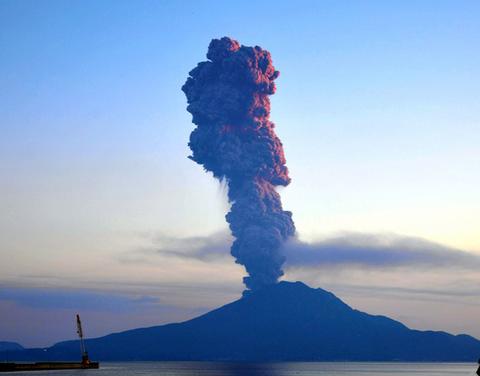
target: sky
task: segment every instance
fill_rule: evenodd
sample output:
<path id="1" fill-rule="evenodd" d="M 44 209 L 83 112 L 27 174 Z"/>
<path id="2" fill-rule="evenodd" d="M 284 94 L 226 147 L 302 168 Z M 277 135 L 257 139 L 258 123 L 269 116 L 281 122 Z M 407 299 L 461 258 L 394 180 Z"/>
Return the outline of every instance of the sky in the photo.
<path id="1" fill-rule="evenodd" d="M 188 319 L 241 297 L 243 269 L 229 256 L 230 238 L 224 216 L 228 209 L 225 188 L 189 159 L 188 138 L 193 128 L 181 87 L 196 64 L 204 59 L 210 39 L 229 36 L 246 45 L 258 45 L 270 51 L 280 73 L 270 115 L 284 146 L 292 183 L 280 191 L 285 209 L 292 211 L 299 238 L 287 245 L 286 280 L 303 280 L 312 286 L 329 289 L 352 306 L 371 313 L 387 315 L 417 329 L 432 329 L 480 336 L 480 271 L 480 198 L 478 194 L 480 151 L 480 30 L 478 1 L 237 1 L 45 1 L 2 0 L 0 8 L 0 340 L 16 341 L 26 346 L 46 346 L 75 336 L 74 313 L 82 314 L 87 336 L 99 336 L 115 331 Z"/>

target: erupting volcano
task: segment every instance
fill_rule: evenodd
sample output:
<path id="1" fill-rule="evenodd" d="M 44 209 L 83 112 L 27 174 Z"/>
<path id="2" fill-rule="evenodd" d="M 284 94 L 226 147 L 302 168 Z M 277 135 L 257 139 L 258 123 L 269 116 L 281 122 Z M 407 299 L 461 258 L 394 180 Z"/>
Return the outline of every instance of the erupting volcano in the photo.
<path id="1" fill-rule="evenodd" d="M 200 62 L 191 72 L 182 89 L 187 96 L 188 104 L 187 110 L 193 115 L 192 121 L 196 126 L 190 136 L 191 159 L 201 165 L 218 179 L 226 181 L 231 209 L 226 218 L 235 239 L 230 250 L 238 264 L 244 265 L 249 275 L 243 279 L 248 289 L 255 290 L 276 283 L 283 274 L 282 267 L 286 258 L 281 253 L 282 244 L 296 232 L 291 213 L 283 210 L 280 197 L 275 187 L 288 185 L 290 181 L 282 144 L 274 130 L 274 124 L 269 120 L 270 106 L 269 96 L 275 93 L 275 80 L 280 73 L 274 68 L 269 52 L 257 46 L 253 47 L 241 46 L 237 41 L 226 37 L 212 40 L 208 48 L 207 61 Z"/>

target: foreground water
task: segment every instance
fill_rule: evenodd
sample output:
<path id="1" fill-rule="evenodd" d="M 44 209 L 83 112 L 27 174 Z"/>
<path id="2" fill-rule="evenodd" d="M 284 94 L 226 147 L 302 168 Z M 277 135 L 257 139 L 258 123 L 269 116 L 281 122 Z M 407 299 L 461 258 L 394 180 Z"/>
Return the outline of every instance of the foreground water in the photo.
<path id="1" fill-rule="evenodd" d="M 50 376 L 72 375 L 85 376 L 131 376 L 135 375 L 154 376 L 348 376 L 388 376 L 393 375 L 397 376 L 404 375 L 414 376 L 457 375 L 475 375 L 476 364 L 470 363 L 352 363 L 230 363 L 200 362 L 146 362 L 110 363 L 102 362 L 100 370 L 79 370 L 38 372 L 15 372 L 15 375 L 24 374 Z"/>

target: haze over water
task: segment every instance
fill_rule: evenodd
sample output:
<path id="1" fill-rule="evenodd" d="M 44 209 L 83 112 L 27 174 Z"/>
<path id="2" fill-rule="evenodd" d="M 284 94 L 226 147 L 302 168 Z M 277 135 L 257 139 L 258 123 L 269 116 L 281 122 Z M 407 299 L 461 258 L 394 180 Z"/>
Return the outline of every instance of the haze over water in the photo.
<path id="1" fill-rule="evenodd" d="M 229 363 L 207 362 L 131 362 L 129 363 L 102 363 L 100 370 L 88 370 L 92 375 L 103 376 L 159 375 L 166 376 L 314 376 L 344 376 L 348 375 L 365 376 L 375 375 L 379 376 L 402 375 L 416 376 L 461 375 L 474 375 L 475 364 L 464 363 L 339 363 L 318 362 L 304 363 Z M 72 375 L 72 370 L 41 373 L 48 376 Z"/>

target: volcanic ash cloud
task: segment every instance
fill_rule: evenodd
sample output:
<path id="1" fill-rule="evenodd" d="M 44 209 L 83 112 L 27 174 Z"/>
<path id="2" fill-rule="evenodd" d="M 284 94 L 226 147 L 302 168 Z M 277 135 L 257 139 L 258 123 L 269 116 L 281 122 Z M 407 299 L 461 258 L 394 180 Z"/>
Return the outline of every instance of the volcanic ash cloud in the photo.
<path id="1" fill-rule="evenodd" d="M 238 264 L 244 265 L 249 275 L 243 278 L 245 284 L 251 291 L 276 283 L 283 274 L 282 267 L 286 259 L 281 252 L 281 245 L 296 232 L 291 212 L 282 210 L 281 198 L 274 187 L 288 185 L 290 181 L 282 144 L 274 131 L 274 124 L 269 120 L 270 104 L 269 95 L 274 94 L 276 88 L 274 81 L 279 75 L 272 64 L 270 53 L 257 46 L 253 47 L 242 46 L 235 40 L 226 37 L 212 40 L 208 48 L 207 61 L 200 62 L 189 74 L 190 76 L 182 88 L 187 97 L 188 105 L 187 109 L 193 116 L 192 121 L 196 126 L 190 136 L 191 159 L 212 173 L 217 179 L 226 181 L 231 209 L 226 218 L 235 239 L 230 250 Z"/>

